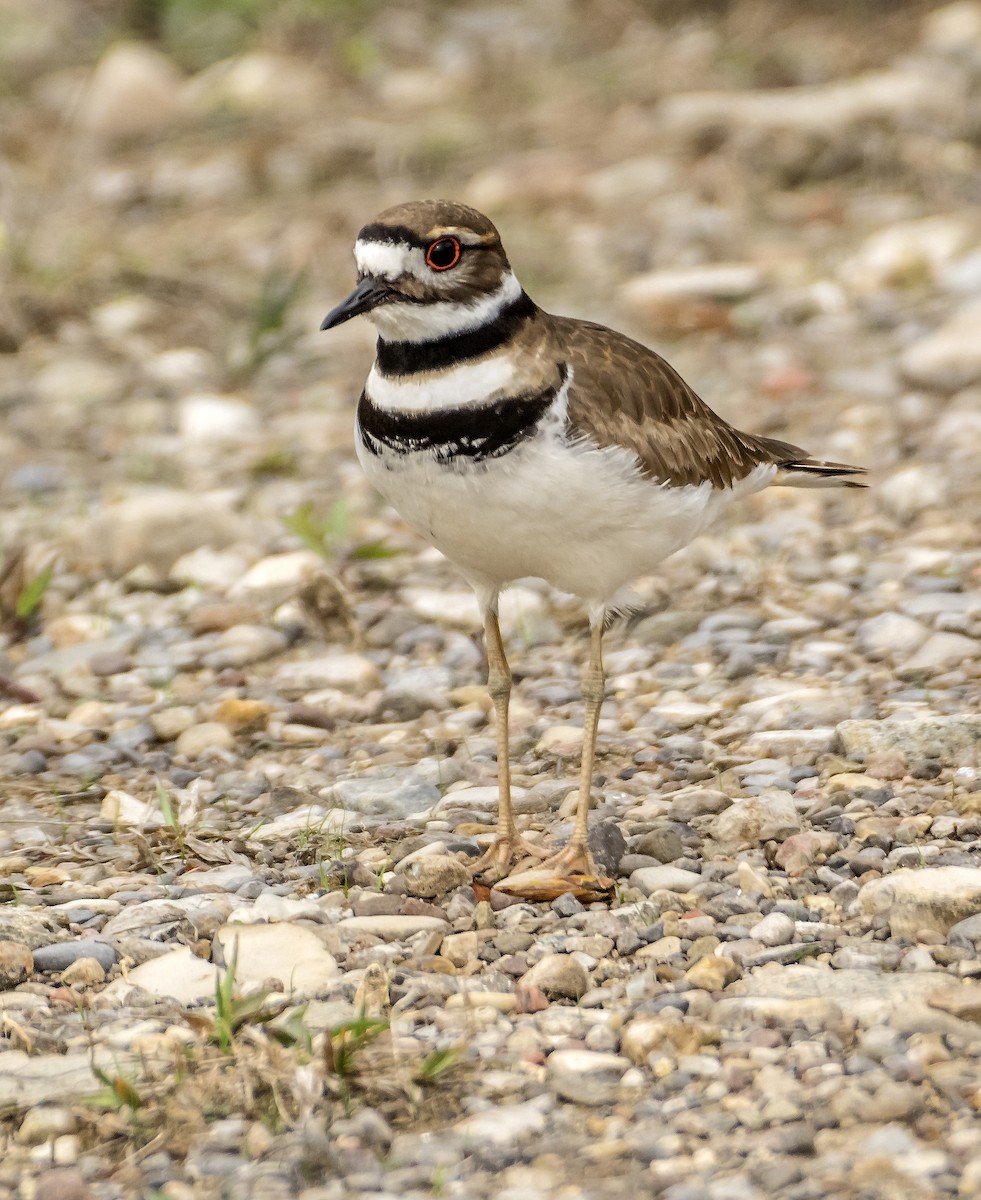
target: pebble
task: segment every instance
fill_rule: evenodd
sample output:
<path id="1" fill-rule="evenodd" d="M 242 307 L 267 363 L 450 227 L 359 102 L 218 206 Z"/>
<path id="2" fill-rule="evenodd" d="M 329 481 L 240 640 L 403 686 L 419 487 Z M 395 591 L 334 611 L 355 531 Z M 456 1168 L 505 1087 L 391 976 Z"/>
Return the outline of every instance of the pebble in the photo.
<path id="1" fill-rule="evenodd" d="M 756 844 L 772 840 L 783 841 L 800 831 L 801 821 L 793 800 L 786 792 L 767 791 L 760 796 L 739 798 L 729 807 L 719 814 L 712 827 L 712 837 L 722 846 L 736 848 L 746 844 Z"/>
<path id="2" fill-rule="evenodd" d="M 659 891 L 679 892 L 683 893 L 690 892 L 702 882 L 701 876 L 694 872 L 671 866 L 659 866 L 655 867 L 643 867 L 633 871 L 630 877 L 630 885 L 646 895 Z"/>
<path id="3" fill-rule="evenodd" d="M 559 1098 L 578 1104 L 593 1107 L 611 1103 L 617 1096 L 622 1077 L 630 1065 L 629 1060 L 619 1055 L 582 1050 L 564 1049 L 554 1051 L 547 1060 L 547 1073 L 550 1086 Z"/>
<path id="4" fill-rule="evenodd" d="M 234 733 L 225 725 L 219 722 L 210 721 L 191 725 L 180 733 L 175 742 L 175 753 L 192 761 L 208 755 L 223 751 L 231 751 L 235 745 Z"/>
<path id="5" fill-rule="evenodd" d="M 579 1000 L 589 987 L 589 977 L 586 970 L 578 960 L 571 955 L 565 954 L 546 954 L 521 977 L 519 986 L 525 989 L 536 988 L 550 998 Z"/>
<path id="6" fill-rule="evenodd" d="M 942 866 L 909 871 L 899 871 L 880 879 L 874 879 L 864 885 L 858 895 L 858 908 L 866 914 L 885 917 L 894 936 L 913 937 L 919 930 L 928 929 L 945 935 L 958 923 L 981 912 L 981 869 L 974 867 Z"/>

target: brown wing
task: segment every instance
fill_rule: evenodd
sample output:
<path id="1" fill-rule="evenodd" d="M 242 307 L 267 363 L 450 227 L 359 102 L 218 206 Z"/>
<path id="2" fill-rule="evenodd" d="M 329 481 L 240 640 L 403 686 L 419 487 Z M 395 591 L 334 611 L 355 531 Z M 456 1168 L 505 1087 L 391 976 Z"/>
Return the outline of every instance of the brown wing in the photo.
<path id="1" fill-rule="evenodd" d="M 635 453 L 645 473 L 658 481 L 679 486 L 710 480 L 714 488 L 730 487 L 762 463 L 789 464 L 808 460 L 808 453 L 791 444 L 742 433 L 716 415 L 665 360 L 650 349 L 617 332 L 592 323 L 553 316 L 553 330 L 563 358 L 574 372 L 569 396 L 568 417 L 571 431 L 604 446 L 621 446 Z"/>

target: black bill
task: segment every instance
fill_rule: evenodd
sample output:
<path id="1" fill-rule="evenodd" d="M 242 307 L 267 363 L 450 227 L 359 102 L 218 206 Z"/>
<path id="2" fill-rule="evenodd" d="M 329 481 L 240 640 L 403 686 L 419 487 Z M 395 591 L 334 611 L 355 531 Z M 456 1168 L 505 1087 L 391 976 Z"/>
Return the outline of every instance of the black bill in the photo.
<path id="1" fill-rule="evenodd" d="M 390 299 L 393 293 L 385 281 L 365 276 L 357 285 L 353 292 L 327 314 L 320 327 L 321 331 L 328 330 L 339 325 L 356 316 L 367 312 Z"/>

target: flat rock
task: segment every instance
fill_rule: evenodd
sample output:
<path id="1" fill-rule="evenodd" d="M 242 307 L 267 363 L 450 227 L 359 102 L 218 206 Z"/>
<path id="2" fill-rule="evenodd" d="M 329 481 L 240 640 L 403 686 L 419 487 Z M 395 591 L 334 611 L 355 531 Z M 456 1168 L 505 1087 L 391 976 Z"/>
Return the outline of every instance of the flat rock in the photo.
<path id="1" fill-rule="evenodd" d="M 652 867 L 640 867 L 630 875 L 630 885 L 648 895 L 660 890 L 682 893 L 689 892 L 703 881 L 698 873 L 667 865 Z"/>
<path id="2" fill-rule="evenodd" d="M 379 938 L 385 941 L 403 941 L 421 932 L 447 931 L 449 927 L 447 922 L 432 916 L 378 915 L 374 916 L 353 916 L 340 920 L 335 928 L 350 936 L 364 934 Z"/>
<path id="3" fill-rule="evenodd" d="M 551 1104 L 549 1097 L 536 1097 L 523 1103 L 496 1105 L 488 1111 L 469 1116 L 457 1122 L 452 1128 L 463 1140 L 465 1145 L 488 1146 L 505 1149 L 542 1134 L 546 1126 L 546 1114 Z"/>
<path id="4" fill-rule="evenodd" d="M 313 930 L 296 924 L 283 922 L 263 925 L 227 924 L 217 931 L 216 940 L 221 947 L 226 964 L 236 960 L 236 982 L 260 985 L 269 979 L 277 980 L 290 996 L 312 996 L 324 990 L 338 973 L 337 962 L 327 950 L 322 939 Z"/>
<path id="5" fill-rule="evenodd" d="M 557 1096 L 570 1102 L 590 1106 L 597 1106 L 613 1102 L 616 1098 L 621 1079 L 631 1064 L 629 1059 L 619 1055 L 574 1049 L 558 1049 L 550 1055 L 546 1064 L 546 1071 L 549 1084 Z"/>
<path id="6" fill-rule="evenodd" d="M 928 998 L 943 988 L 943 980 L 933 973 L 883 973 L 856 969 L 826 970 L 803 965 L 791 964 L 778 971 L 766 972 L 742 978 L 731 986 L 731 993 L 738 997 L 799 1002 L 816 999 L 833 1002 L 842 1013 L 852 1016 L 863 1026 L 882 1025 L 894 1015 L 915 1002 L 925 1008 Z"/>
<path id="7" fill-rule="evenodd" d="M 955 391 L 981 379 L 981 342 L 977 335 L 981 322 L 981 301 L 974 300 L 963 306 L 936 330 L 914 342 L 900 356 L 900 366 L 905 376 L 915 384 L 943 391 Z"/>
<path id="8" fill-rule="evenodd" d="M 106 941 L 90 938 L 77 939 L 36 948 L 33 955 L 35 970 L 43 973 L 63 971 L 78 959 L 85 958 L 92 958 L 99 962 L 103 969 L 108 971 L 118 959 L 118 951 Z"/>
<path id="9" fill-rule="evenodd" d="M 960 714 L 953 716 L 926 716 L 909 719 L 849 720 L 840 723 L 836 730 L 843 754 L 847 757 L 861 760 L 871 753 L 894 748 L 902 750 L 910 760 L 918 758 L 936 759 L 947 765 L 960 764 L 965 755 L 976 754 L 981 746 L 981 714 Z"/>
<path id="10" fill-rule="evenodd" d="M 431 808 L 440 798 L 439 787 L 412 771 L 401 770 L 396 772 L 374 774 L 339 781 L 325 794 L 343 808 L 370 816 L 396 820 L 421 813 Z"/>
<path id="11" fill-rule="evenodd" d="M 718 816 L 711 828 L 711 837 L 721 845 L 734 848 L 747 844 L 757 844 L 771 840 L 782 841 L 801 830 L 801 819 L 791 796 L 785 792 L 771 790 L 754 797 L 739 798 Z"/>
<path id="12" fill-rule="evenodd" d="M 860 891 L 857 900 L 859 911 L 872 916 L 887 915 L 893 936 L 913 938 L 918 931 L 928 929 L 945 935 L 957 923 L 981 911 L 981 868 L 956 866 L 943 866 L 898 871 L 865 884 Z"/>
<path id="13" fill-rule="evenodd" d="M 202 1001 L 214 999 L 219 970 L 215 965 L 197 956 L 187 946 L 181 946 L 140 965 L 129 971 L 125 980 L 120 979 L 109 985 L 104 994 L 109 996 L 125 994 L 133 985 L 154 995 L 171 998 L 184 1005 L 191 1005 Z"/>
<path id="14" fill-rule="evenodd" d="M 299 834 L 327 838 L 341 835 L 358 819 L 358 815 L 342 808 L 329 808 L 311 803 L 286 813 L 254 828 L 249 834 L 250 838 L 260 842 L 273 842 L 293 837 Z"/>

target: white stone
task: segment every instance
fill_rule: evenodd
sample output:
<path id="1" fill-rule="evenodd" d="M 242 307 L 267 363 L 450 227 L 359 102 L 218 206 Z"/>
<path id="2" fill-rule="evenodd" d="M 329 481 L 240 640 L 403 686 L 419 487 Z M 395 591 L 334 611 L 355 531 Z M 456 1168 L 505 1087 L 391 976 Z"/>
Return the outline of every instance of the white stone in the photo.
<path id="1" fill-rule="evenodd" d="M 155 995 L 169 997 L 185 1005 L 193 1004 L 202 1000 L 213 1000 L 219 971 L 215 965 L 193 954 L 187 946 L 181 946 L 158 957 L 147 961 L 129 971 L 125 980 L 114 981 L 105 991 L 111 995 L 123 994 L 133 985 Z"/>
<path id="2" fill-rule="evenodd" d="M 902 666 L 899 671 L 900 677 L 908 677 L 933 671 L 942 670 L 962 664 L 976 664 L 981 653 L 981 645 L 977 640 L 955 633 L 940 632 L 932 635 Z"/>
<path id="3" fill-rule="evenodd" d="M 857 900 L 859 910 L 868 915 L 886 915 L 893 936 L 912 938 L 919 930 L 930 929 L 945 935 L 953 925 L 981 911 L 981 867 L 944 866 L 911 870 L 902 870 L 866 883 L 860 890 Z"/>
<path id="4" fill-rule="evenodd" d="M 236 737 L 228 727 L 218 722 L 203 722 L 186 728 L 177 738 L 175 744 L 175 753 L 194 760 L 215 752 L 234 749 Z"/>
<path id="5" fill-rule="evenodd" d="M 331 808 L 310 804 L 290 811 L 260 825 L 251 831 L 248 837 L 260 842 L 273 842 L 301 835 L 306 835 L 323 839 L 340 836 L 357 819 L 357 815 L 340 808 Z"/>
<path id="6" fill-rule="evenodd" d="M 597 1106 L 610 1103 L 616 1098 L 621 1079 L 631 1064 L 629 1059 L 619 1055 L 574 1049 L 561 1049 L 553 1052 L 546 1061 L 546 1071 L 551 1087 L 560 1098 L 576 1103 L 591 1106 Z"/>
<path id="7" fill-rule="evenodd" d="M 261 598 L 271 604 L 278 604 L 293 596 L 302 587 L 309 577 L 323 569 L 323 559 L 311 550 L 305 549 L 267 556 L 259 560 L 233 586 L 228 593 L 231 598 L 244 599 Z"/>
<path id="8" fill-rule="evenodd" d="M 630 877 L 629 884 L 648 895 L 656 891 L 663 890 L 672 892 L 687 893 L 703 881 L 698 873 L 667 865 L 643 867 L 634 870 Z"/>
<path id="9" fill-rule="evenodd" d="M 321 938 L 311 929 L 291 923 L 262 924 L 228 924 L 217 930 L 216 939 L 221 946 L 226 965 L 235 960 L 235 977 L 238 984 L 262 986 L 269 978 L 279 981 L 289 997 L 312 996 L 326 989 L 338 973 L 337 961 L 327 950 Z"/>
<path id="10" fill-rule="evenodd" d="M 710 831 L 712 838 L 722 845 L 736 849 L 741 845 L 762 843 L 771 840 L 783 840 L 801 830 L 801 818 L 789 794 L 773 790 L 755 797 L 737 798 L 732 805 L 716 817 Z"/>
<path id="11" fill-rule="evenodd" d="M 300 659 L 279 665 L 275 678 L 275 686 L 289 695 L 305 694 L 320 689 L 330 688 L 362 695 L 380 684 L 380 674 L 374 663 L 364 655 L 351 653 Z"/>
<path id="12" fill-rule="evenodd" d="M 750 936 L 766 946 L 778 946 L 788 944 L 794 940 L 795 926 L 793 919 L 786 914 L 774 910 L 750 929 Z"/>
<path id="13" fill-rule="evenodd" d="M 970 236 L 970 226 L 962 219 L 945 216 L 893 223 L 869 236 L 854 255 L 843 264 L 840 271 L 843 282 L 852 289 L 861 292 L 876 292 L 889 287 L 933 282 L 941 268 L 955 257 L 966 245 Z"/>
<path id="14" fill-rule="evenodd" d="M 82 97 L 79 112 L 80 125 L 99 139 L 131 138 L 158 133 L 169 127 L 181 112 L 180 75 L 169 59 L 151 46 L 135 42 L 120 42 L 110 46 L 98 63 Z"/>
<path id="15" fill-rule="evenodd" d="M 349 935 L 366 934 L 387 941 L 403 941 L 421 932 L 435 932 L 448 931 L 449 927 L 448 923 L 439 918 L 427 916 L 379 915 L 375 916 L 355 916 L 344 918 L 336 924 L 336 929 Z"/>
<path id="16" fill-rule="evenodd" d="M 921 622 L 899 613 L 887 612 L 861 622 L 857 631 L 857 641 L 864 653 L 874 659 L 904 657 L 918 650 L 929 636 L 929 630 Z"/>
<path id="17" fill-rule="evenodd" d="M 220 448 L 227 444 L 255 438 L 260 426 L 258 416 L 252 405 L 237 397 L 206 393 L 186 396 L 180 402 L 178 410 L 178 429 L 181 440 L 193 447 Z"/>
<path id="18" fill-rule="evenodd" d="M 900 366 L 907 378 L 919 385 L 943 391 L 954 391 L 981 379 L 981 338 L 977 335 L 981 324 L 981 300 L 973 300 L 958 310 L 936 330 L 913 343 L 900 355 Z"/>
<path id="19" fill-rule="evenodd" d="M 750 263 L 715 263 L 702 266 L 655 271 L 635 277 L 627 282 L 622 291 L 623 300 L 632 307 L 641 309 L 665 301 L 705 298 L 725 300 L 736 300 L 751 295 L 762 286 L 763 276 L 759 267 Z"/>
<path id="20" fill-rule="evenodd" d="M 100 817 L 104 820 L 111 821 L 114 826 L 147 829 L 161 828 L 165 822 L 159 805 L 143 801 L 122 790 L 114 789 L 105 794 L 100 809 Z"/>
<path id="21" fill-rule="evenodd" d="M 946 505 L 948 493 L 948 478 L 937 468 L 924 463 L 903 468 L 894 472 L 876 486 L 876 499 L 890 515 L 901 521 L 909 521 L 926 510 Z"/>
<path id="22" fill-rule="evenodd" d="M 582 726 L 570 723 L 552 726 L 544 730 L 536 745 L 536 752 L 540 754 L 551 754 L 560 757 L 568 757 L 579 753 L 581 749 L 584 735 Z"/>

